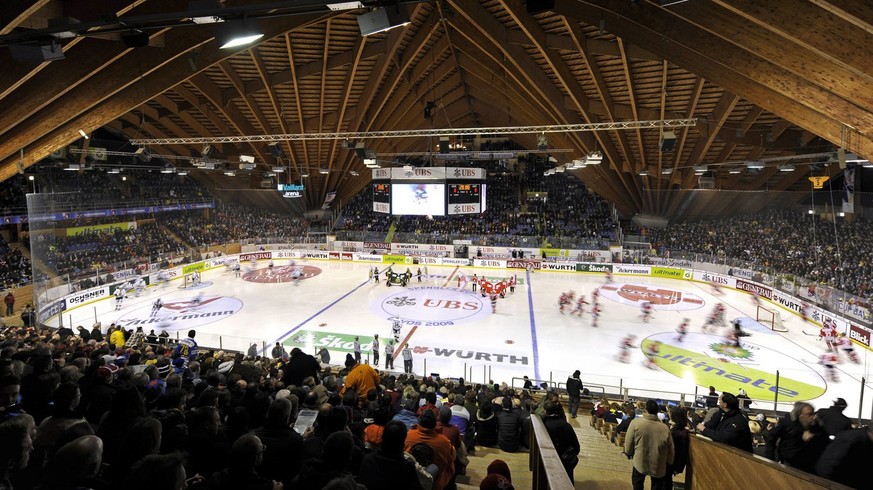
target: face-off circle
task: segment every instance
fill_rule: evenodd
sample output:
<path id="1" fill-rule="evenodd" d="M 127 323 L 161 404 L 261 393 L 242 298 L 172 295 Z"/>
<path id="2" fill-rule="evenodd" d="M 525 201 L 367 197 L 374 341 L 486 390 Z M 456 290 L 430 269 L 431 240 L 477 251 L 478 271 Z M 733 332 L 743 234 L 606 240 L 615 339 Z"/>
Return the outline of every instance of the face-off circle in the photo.
<path id="1" fill-rule="evenodd" d="M 665 310 L 684 311 L 697 309 L 705 305 L 704 300 L 695 294 L 667 287 L 643 284 L 625 283 L 612 283 L 599 288 L 600 296 L 624 304 L 639 307 L 643 302 L 649 301 L 655 310 Z"/>
<path id="2" fill-rule="evenodd" d="M 242 277 L 245 281 L 260 283 L 278 283 L 293 282 L 296 275 L 299 280 L 309 279 L 322 273 L 322 269 L 314 266 L 306 265 L 285 265 L 283 266 L 276 266 L 272 268 L 264 268 L 244 273 Z"/>
<path id="3" fill-rule="evenodd" d="M 431 287 L 413 287 L 382 296 L 371 303 L 371 309 L 376 316 L 388 318 L 400 317 L 405 325 L 428 326 L 448 326 L 483 318 L 491 313 L 490 305 L 486 306 L 479 294 L 455 288 Z"/>

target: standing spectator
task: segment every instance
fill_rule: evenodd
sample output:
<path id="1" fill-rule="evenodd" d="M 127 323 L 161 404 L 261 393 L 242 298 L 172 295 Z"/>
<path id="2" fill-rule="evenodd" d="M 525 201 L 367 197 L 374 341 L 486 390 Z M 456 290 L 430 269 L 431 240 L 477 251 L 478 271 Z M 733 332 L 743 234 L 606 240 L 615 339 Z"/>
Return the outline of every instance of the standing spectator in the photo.
<path id="1" fill-rule="evenodd" d="M 351 369 L 345 379 L 345 383 L 341 391 L 341 395 L 350 390 L 356 392 L 359 400 L 365 400 L 368 392 L 372 389 L 376 389 L 380 382 L 381 378 L 374 368 L 366 364 L 357 363 L 353 360 L 346 360 L 346 367 Z M 293 358 L 293 350 L 292 352 L 292 360 Z"/>
<path id="2" fill-rule="evenodd" d="M 705 405 L 707 409 L 715 408 L 719 406 L 719 396 L 714 387 L 715 386 L 710 386 L 708 395 L 706 397 Z"/>
<path id="3" fill-rule="evenodd" d="M 817 418 L 824 431 L 829 435 L 834 436 L 840 432 L 851 429 L 852 425 L 850 419 L 842 413 L 848 405 L 843 398 L 837 398 L 831 407 L 819 410 L 817 414 Z"/>
<path id="4" fill-rule="evenodd" d="M 824 478 L 858 489 L 866 488 L 870 485 L 868 465 L 873 458 L 873 424 L 866 427 L 844 431 L 836 435 L 833 441 L 822 455 L 816 465 L 816 474 Z"/>
<path id="5" fill-rule="evenodd" d="M 651 485 L 653 489 L 664 488 L 673 475 L 667 475 L 667 465 L 672 463 L 674 459 L 674 447 L 669 428 L 658 419 L 659 405 L 652 399 L 646 401 L 645 412 L 641 418 L 637 418 L 630 424 L 625 442 L 624 451 L 628 458 L 633 459 L 632 482 L 634 490 L 643 490 L 646 475 L 651 476 Z"/>
<path id="6" fill-rule="evenodd" d="M 566 388 L 569 400 L 569 409 L 571 418 L 576 418 L 583 387 L 580 377 L 580 371 L 576 370 L 568 379 L 566 383 Z"/>
<path id="7" fill-rule="evenodd" d="M 521 418 L 519 414 L 513 410 L 513 399 L 507 395 L 502 402 L 502 410 L 497 414 L 498 424 L 498 446 L 502 451 L 509 452 L 516 452 L 520 450 L 521 428 Z"/>
<path id="8" fill-rule="evenodd" d="M 249 347 L 247 351 L 247 357 L 253 359 L 257 358 L 257 353 L 258 349 L 256 343 L 252 343 Z M 150 340 L 154 334 L 154 333 L 153 329 L 149 335 L 149 343 L 154 343 Z"/>
<path id="9" fill-rule="evenodd" d="M 669 426 L 674 448 L 674 458 L 672 463 L 668 464 L 666 478 L 670 478 L 684 472 L 687 463 L 690 440 L 688 425 L 688 419 L 686 409 L 680 406 L 676 406 L 670 408 L 670 417 Z M 665 488 L 670 488 L 669 484 L 665 483 Z"/>
<path id="10" fill-rule="evenodd" d="M 543 420 L 544 425 L 565 468 L 571 481 L 574 481 L 574 469 L 578 462 L 578 455 L 581 448 L 575 432 L 571 425 L 566 420 L 560 406 L 550 401 L 545 401 L 545 408 L 546 415 Z"/>
<path id="11" fill-rule="evenodd" d="M 317 380 L 317 375 L 321 369 L 320 365 L 314 357 L 305 353 L 300 349 L 295 347 L 291 352 L 290 358 L 283 368 L 283 381 L 286 386 L 302 386 L 303 380 L 310 376 Z"/>
<path id="12" fill-rule="evenodd" d="M 376 450 L 366 455 L 361 462 L 358 481 L 363 484 L 370 490 L 385 490 L 414 489 L 419 488 L 419 482 L 415 466 L 404 458 L 404 448 L 407 436 L 407 428 L 402 422 L 394 420 L 387 423 L 383 431 L 381 446 Z"/>
<path id="13" fill-rule="evenodd" d="M 13 315 L 14 311 L 15 297 L 10 290 L 5 297 L 4 302 L 6 306 L 6 315 L 4 316 L 9 316 Z"/>
<path id="14" fill-rule="evenodd" d="M 434 483 L 433 490 L 442 490 L 447 487 L 452 480 L 455 472 L 455 466 L 456 452 L 450 441 L 444 436 L 436 432 L 436 416 L 433 411 L 428 410 L 421 413 L 418 424 L 412 430 L 408 432 L 405 443 L 405 449 L 407 453 L 415 444 L 423 443 L 430 447 L 434 453 L 433 463 L 439 468 L 439 474 Z"/>
<path id="15" fill-rule="evenodd" d="M 731 393 L 723 392 L 720 398 L 720 409 L 707 423 L 698 423 L 697 432 L 717 442 L 721 442 L 734 447 L 752 453 L 752 439 L 747 418 L 739 409 L 739 400 Z"/>
<path id="16" fill-rule="evenodd" d="M 293 404 L 287 398 L 278 398 L 270 404 L 267 415 L 267 421 L 263 426 L 252 431 L 265 446 L 263 460 L 259 472 L 264 478 L 279 481 L 288 486 L 298 472 L 299 468 L 303 445 L 303 439 L 290 425 L 293 408 Z"/>
<path id="17" fill-rule="evenodd" d="M 330 354 L 326 347 L 322 347 L 317 351 L 316 355 L 319 356 L 320 362 L 323 364 L 330 364 L 330 360 L 331 360 Z"/>
<path id="18" fill-rule="evenodd" d="M 25 328 L 30 328 L 35 326 L 36 321 L 36 313 L 34 308 L 31 304 L 27 304 L 21 313 L 21 317 L 23 324 Z"/>
<path id="19" fill-rule="evenodd" d="M 768 459 L 774 460 L 803 471 L 813 472 L 816 462 L 829 442 L 827 434 L 816 424 L 814 407 L 810 404 L 805 402 L 797 402 L 789 414 L 780 418 L 776 425 L 771 429 L 765 432 L 764 437 L 766 442 L 765 455 Z"/>
<path id="20" fill-rule="evenodd" d="M 98 343 L 103 342 L 104 338 L 101 329 L 101 324 L 98 322 L 94 324 L 90 333 L 90 338 Z"/>
<path id="21" fill-rule="evenodd" d="M 379 359 L 380 353 L 379 351 L 380 347 L 379 338 L 378 334 L 374 334 L 374 339 L 372 343 L 373 365 L 374 366 L 378 367 L 379 363 Z"/>
<path id="22" fill-rule="evenodd" d="M 287 357 L 287 353 L 286 352 L 280 343 L 281 342 L 276 342 L 274 346 L 271 351 L 271 359 L 283 359 Z"/>

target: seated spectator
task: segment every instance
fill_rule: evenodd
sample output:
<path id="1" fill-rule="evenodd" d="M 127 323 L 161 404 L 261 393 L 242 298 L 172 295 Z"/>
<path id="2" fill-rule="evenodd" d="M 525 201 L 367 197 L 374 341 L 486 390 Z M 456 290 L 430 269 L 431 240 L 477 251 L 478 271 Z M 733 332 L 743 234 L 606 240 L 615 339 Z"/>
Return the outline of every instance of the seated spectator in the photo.
<path id="1" fill-rule="evenodd" d="M 351 475 L 349 468 L 352 462 L 354 443 L 351 433 L 346 431 L 338 431 L 330 434 L 325 440 L 321 457 L 316 459 L 309 459 L 303 462 L 300 473 L 292 482 L 292 487 L 296 490 L 322 490 L 331 480 Z"/>
<path id="2" fill-rule="evenodd" d="M 494 406 L 491 402 L 487 402 L 478 409 L 476 417 L 476 435 L 475 440 L 477 445 L 489 447 L 496 447 L 498 442 L 498 422 L 497 417 L 493 414 Z"/>
<path id="3" fill-rule="evenodd" d="M 719 400 L 720 408 L 708 422 L 698 424 L 697 432 L 717 442 L 721 442 L 747 452 L 752 452 L 752 440 L 747 418 L 739 408 L 739 400 L 731 393 L 723 392 Z"/>
<path id="4" fill-rule="evenodd" d="M 403 454 L 407 435 L 407 428 L 401 421 L 391 421 L 386 424 L 382 436 L 382 442 L 378 449 L 366 455 L 361 464 L 358 481 L 370 490 L 383 490 L 414 489 L 419 486 L 419 479 L 414 465 L 405 459 Z"/>
<path id="5" fill-rule="evenodd" d="M 225 469 L 210 476 L 205 487 L 209 490 L 233 490 L 243 488 L 253 490 L 282 490 L 283 484 L 259 476 L 256 469 L 261 465 L 265 448 L 258 437 L 252 434 L 245 434 L 235 441 L 230 452 L 230 465 Z"/>
<path id="6" fill-rule="evenodd" d="M 85 488 L 104 488 L 108 484 L 96 478 L 102 466 L 103 447 L 101 439 L 93 435 L 88 435 L 77 438 L 61 447 L 48 463 L 45 469 L 45 477 L 39 486 L 37 490 L 77 490 Z"/>
<path id="7" fill-rule="evenodd" d="M 513 399 L 507 396 L 503 398 L 502 405 L 502 409 L 497 413 L 498 425 L 498 446 L 502 451 L 509 452 L 517 452 L 520 448 L 520 443 L 522 419 L 518 412 L 513 409 Z"/>
<path id="8" fill-rule="evenodd" d="M 441 490 L 447 487 L 453 480 L 455 472 L 455 466 L 456 452 L 450 441 L 442 435 L 436 432 L 436 417 L 430 409 L 422 412 L 417 425 L 407 434 L 405 450 L 409 451 L 415 444 L 424 443 L 434 451 L 434 462 L 439 469 L 439 474 L 434 483 L 434 490 Z"/>
<path id="9" fill-rule="evenodd" d="M 278 481 L 288 486 L 299 471 L 303 441 L 301 436 L 290 425 L 293 408 L 292 402 L 285 398 L 278 398 L 270 404 L 266 423 L 252 432 L 261 442 L 265 447 L 259 473 L 265 479 Z"/>
<path id="10" fill-rule="evenodd" d="M 515 488 L 512 484 L 511 473 L 509 468 L 505 461 L 497 459 L 490 463 L 486 470 L 486 476 L 480 483 L 480 490 L 512 490 Z"/>
<path id="11" fill-rule="evenodd" d="M 203 477 L 196 477 L 186 482 L 187 476 L 182 457 L 178 452 L 165 455 L 150 455 L 137 462 L 132 468 L 123 486 L 124 490 L 183 490 L 190 484 L 198 483 L 203 481 Z"/>

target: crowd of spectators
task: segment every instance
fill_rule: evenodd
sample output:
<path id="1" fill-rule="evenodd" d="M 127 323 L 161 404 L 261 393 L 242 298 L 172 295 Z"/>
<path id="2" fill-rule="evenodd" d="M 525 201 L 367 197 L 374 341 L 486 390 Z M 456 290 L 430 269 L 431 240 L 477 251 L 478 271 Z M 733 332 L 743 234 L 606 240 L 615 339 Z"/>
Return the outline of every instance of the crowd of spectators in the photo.
<path id="1" fill-rule="evenodd" d="M 739 259 L 753 267 L 769 273 L 786 273 L 818 283 L 824 283 L 844 291 L 863 297 L 869 297 L 873 290 L 873 222 L 861 216 L 850 223 L 840 218 L 835 223 L 796 209 L 792 210 L 769 209 L 756 214 L 704 219 L 675 224 L 660 229 L 654 228 L 646 230 L 653 246 L 660 255 L 670 254 L 676 257 L 681 252 L 705 254 L 707 260 Z"/>
<path id="2" fill-rule="evenodd" d="M 511 452 L 524 450 L 532 416 L 565 418 L 556 394 L 552 393 L 538 405 L 528 391 L 517 391 L 505 385 L 476 385 L 458 381 L 381 373 L 347 355 L 344 368 L 330 367 L 297 349 L 278 359 L 198 349 L 194 330 L 180 344 L 165 343 L 166 337 L 114 328 L 104 332 L 98 323 L 93 328 L 29 329 L 12 327 L 0 332 L 0 443 L 4 472 L 1 488 L 70 489 L 74 488 L 181 489 L 186 479 L 190 488 L 322 489 L 341 482 L 362 484 L 369 488 L 451 489 L 477 447 L 488 446 Z M 506 464 L 496 460 L 488 469 L 487 488 L 510 488 L 511 475 Z M 568 441 L 578 452 L 578 441 Z"/>
<path id="3" fill-rule="evenodd" d="M 29 283 L 31 276 L 31 263 L 29 259 L 22 254 L 20 250 L 11 248 L 4 238 L 0 235 L 0 284 L 3 290 L 7 290 L 11 288 L 15 288 Z"/>
<path id="4" fill-rule="evenodd" d="M 207 214 L 187 212 L 171 213 L 158 216 L 160 222 L 171 230 L 191 247 L 206 247 L 240 240 L 272 237 L 278 239 L 296 239 L 304 235 L 309 223 L 306 219 L 266 210 L 227 205 L 211 211 Z"/>

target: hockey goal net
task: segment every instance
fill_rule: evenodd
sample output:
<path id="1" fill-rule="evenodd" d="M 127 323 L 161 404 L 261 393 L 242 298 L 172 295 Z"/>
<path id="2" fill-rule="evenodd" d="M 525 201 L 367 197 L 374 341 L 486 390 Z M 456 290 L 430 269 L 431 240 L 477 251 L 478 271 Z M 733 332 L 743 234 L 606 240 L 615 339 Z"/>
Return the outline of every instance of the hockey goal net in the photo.
<path id="1" fill-rule="evenodd" d="M 770 328 L 774 331 L 783 332 L 788 332 L 788 329 L 784 327 L 779 311 L 775 309 L 763 306 L 757 306 L 756 321 Z"/>
<path id="2" fill-rule="evenodd" d="M 186 289 L 196 285 L 197 281 L 194 273 L 190 273 L 183 275 L 183 280 L 179 287 L 181 289 Z"/>

